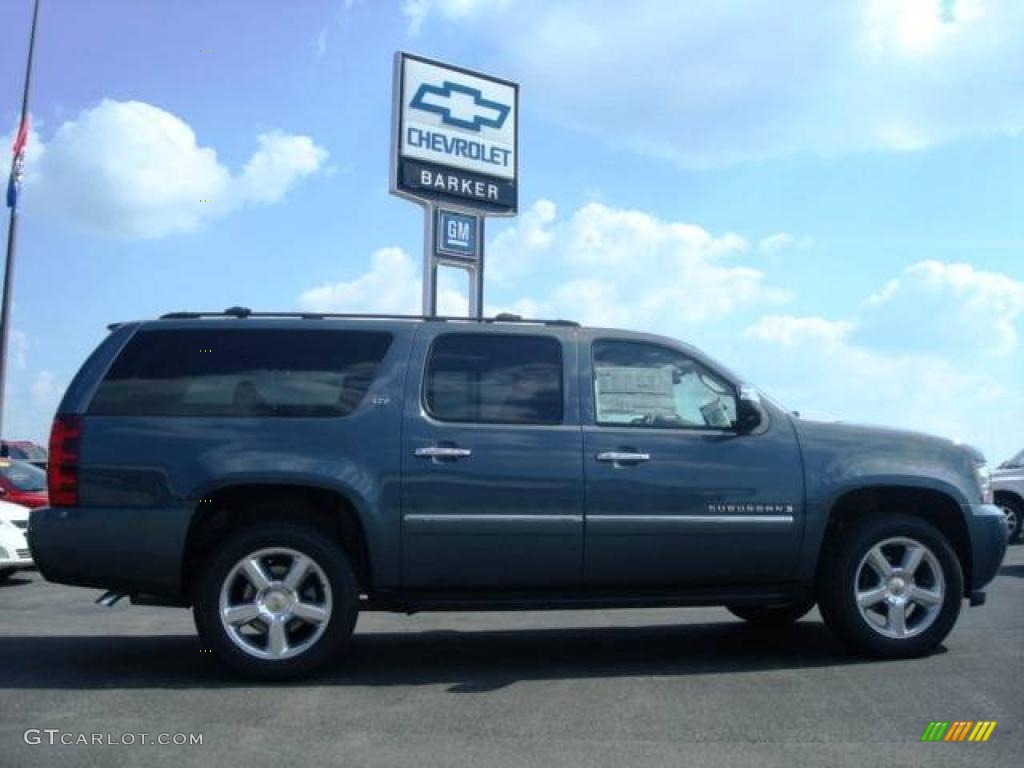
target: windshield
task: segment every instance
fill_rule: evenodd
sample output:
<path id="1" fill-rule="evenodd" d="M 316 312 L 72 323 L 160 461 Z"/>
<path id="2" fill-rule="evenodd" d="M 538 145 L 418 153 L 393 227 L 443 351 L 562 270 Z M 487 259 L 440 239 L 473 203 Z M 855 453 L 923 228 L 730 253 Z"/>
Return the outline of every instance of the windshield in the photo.
<path id="1" fill-rule="evenodd" d="M 6 461 L 0 463 L 0 473 L 15 489 L 23 491 L 43 491 L 46 487 L 46 473 L 37 467 L 30 464 Z"/>

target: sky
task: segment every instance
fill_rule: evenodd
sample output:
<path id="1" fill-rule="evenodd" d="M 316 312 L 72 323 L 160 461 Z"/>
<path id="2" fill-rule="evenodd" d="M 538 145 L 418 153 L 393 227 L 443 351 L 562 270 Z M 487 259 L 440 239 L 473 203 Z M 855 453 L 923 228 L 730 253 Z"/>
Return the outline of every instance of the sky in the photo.
<path id="1" fill-rule="evenodd" d="M 976 445 L 997 463 L 1024 446 L 1024 5 L 1017 0 L 753 0 L 685 4 L 660 0 L 273 0 L 95 0 L 42 0 L 16 267 L 5 437 L 44 441 L 57 403 L 71 378 L 113 323 L 187 309 L 225 309 L 419 312 L 423 213 L 387 191 L 392 59 L 402 49 L 520 82 L 520 213 L 486 222 L 485 309 L 659 332 L 695 344 L 806 417 L 889 425 L 934 433 Z M 0 138 L 8 146 L 17 127 L 31 0 L 0 1 Z M 439 281 L 442 312 L 465 313 L 466 277 L 446 270 Z"/>

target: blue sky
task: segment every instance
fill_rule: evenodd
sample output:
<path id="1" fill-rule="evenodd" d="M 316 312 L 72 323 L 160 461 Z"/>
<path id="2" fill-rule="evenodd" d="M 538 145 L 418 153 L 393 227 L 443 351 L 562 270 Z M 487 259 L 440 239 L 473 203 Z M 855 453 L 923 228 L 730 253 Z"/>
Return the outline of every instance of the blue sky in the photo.
<path id="1" fill-rule="evenodd" d="M 685 3 L 564 0 L 310 0 L 300 3 L 43 0 L 16 279 L 11 374 L 5 423 L 7 436 L 43 439 L 62 390 L 111 321 L 150 317 L 173 309 L 226 308 L 418 311 L 422 219 L 418 208 L 387 193 L 392 55 L 404 49 L 520 81 L 520 217 L 488 221 L 487 307 L 658 331 L 696 343 L 807 416 L 898 425 L 968 440 L 999 461 L 1024 445 L 1024 98 L 1024 7 L 1013 0 L 896 0 Z M 0 3 L 0 134 L 14 134 L 31 2 Z M 457 312 L 465 302 L 459 274 L 443 275 L 442 308 Z"/>

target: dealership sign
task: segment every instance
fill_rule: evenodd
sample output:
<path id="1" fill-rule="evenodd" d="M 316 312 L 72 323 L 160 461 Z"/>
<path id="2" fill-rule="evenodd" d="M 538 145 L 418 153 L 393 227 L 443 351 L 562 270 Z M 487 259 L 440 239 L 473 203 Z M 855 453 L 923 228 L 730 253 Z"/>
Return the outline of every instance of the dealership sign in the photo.
<path id="1" fill-rule="evenodd" d="M 396 58 L 391 191 L 421 201 L 450 202 L 493 215 L 513 215 L 517 208 L 517 163 L 518 85 L 501 79 L 400 52 Z"/>

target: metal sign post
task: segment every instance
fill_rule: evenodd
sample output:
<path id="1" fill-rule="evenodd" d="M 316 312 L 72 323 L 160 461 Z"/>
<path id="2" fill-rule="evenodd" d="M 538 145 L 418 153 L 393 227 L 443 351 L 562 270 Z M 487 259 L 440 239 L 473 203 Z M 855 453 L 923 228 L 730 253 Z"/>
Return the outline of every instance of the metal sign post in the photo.
<path id="1" fill-rule="evenodd" d="M 400 52 L 395 56 L 390 192 L 418 203 L 424 208 L 423 315 L 437 315 L 437 272 L 440 265 L 465 269 L 469 275 L 469 316 L 483 316 L 484 222 L 486 216 L 515 216 L 518 203 L 518 85 L 495 77 Z"/>

